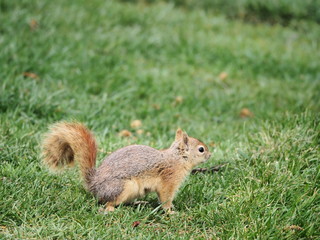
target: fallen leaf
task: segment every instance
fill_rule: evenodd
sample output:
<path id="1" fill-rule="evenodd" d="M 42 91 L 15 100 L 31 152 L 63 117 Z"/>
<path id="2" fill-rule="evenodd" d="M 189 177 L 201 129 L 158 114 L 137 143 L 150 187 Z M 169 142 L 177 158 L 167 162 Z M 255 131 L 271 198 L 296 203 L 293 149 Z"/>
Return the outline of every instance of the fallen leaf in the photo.
<path id="1" fill-rule="evenodd" d="M 142 126 L 142 124 L 141 120 L 135 120 L 133 121 L 132 121 L 130 125 L 132 129 L 133 128 L 138 128 Z"/>
<path id="2" fill-rule="evenodd" d="M 144 131 L 143 129 L 139 129 L 135 132 L 139 135 L 141 135 L 145 132 Z"/>
<path id="3" fill-rule="evenodd" d="M 296 230 L 300 231 L 305 230 L 301 227 L 296 225 L 292 225 L 285 227 L 284 230 Z"/>
<path id="4" fill-rule="evenodd" d="M 121 130 L 123 131 L 119 132 L 119 136 L 124 137 L 128 137 L 132 136 L 132 133 L 129 131 L 125 129 L 126 130 Z"/>
<path id="5" fill-rule="evenodd" d="M 27 77 L 35 79 L 39 79 L 39 76 L 37 74 L 29 72 L 24 72 L 23 75 L 25 77 Z"/>
<path id="6" fill-rule="evenodd" d="M 132 225 L 132 227 L 138 227 L 139 226 L 141 222 L 139 221 L 134 221 Z"/>
<path id="7" fill-rule="evenodd" d="M 240 112 L 240 117 L 243 118 L 248 118 L 253 117 L 253 113 L 247 108 L 243 108 Z"/>
<path id="8" fill-rule="evenodd" d="M 0 230 L 4 231 L 5 230 L 8 228 L 5 226 L 0 226 Z"/>
<path id="9" fill-rule="evenodd" d="M 216 147 L 216 143 L 214 142 L 210 142 L 209 145 L 211 147 Z"/>
<path id="10" fill-rule="evenodd" d="M 225 72 L 221 72 L 219 75 L 219 79 L 223 81 L 224 80 L 228 77 L 228 74 Z"/>
<path id="11" fill-rule="evenodd" d="M 160 105 L 158 104 L 152 104 L 152 107 L 156 110 L 160 110 Z"/>
<path id="12" fill-rule="evenodd" d="M 32 19 L 29 23 L 30 29 L 33 31 L 37 29 L 39 25 L 37 21 L 34 19 Z"/>
<path id="13" fill-rule="evenodd" d="M 183 101 L 184 100 L 182 96 L 178 96 L 175 98 L 175 102 L 173 103 L 177 104 L 181 104 Z"/>

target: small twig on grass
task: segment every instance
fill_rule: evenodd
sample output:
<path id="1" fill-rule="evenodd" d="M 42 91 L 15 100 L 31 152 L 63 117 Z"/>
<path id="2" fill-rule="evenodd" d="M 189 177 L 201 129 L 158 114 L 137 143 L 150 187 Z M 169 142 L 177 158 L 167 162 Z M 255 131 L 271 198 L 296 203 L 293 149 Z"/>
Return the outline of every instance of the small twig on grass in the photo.
<path id="1" fill-rule="evenodd" d="M 191 171 L 191 174 L 201 173 L 205 173 L 207 172 L 212 173 L 220 171 L 223 167 L 227 165 L 227 163 L 225 163 L 209 168 L 196 168 Z"/>

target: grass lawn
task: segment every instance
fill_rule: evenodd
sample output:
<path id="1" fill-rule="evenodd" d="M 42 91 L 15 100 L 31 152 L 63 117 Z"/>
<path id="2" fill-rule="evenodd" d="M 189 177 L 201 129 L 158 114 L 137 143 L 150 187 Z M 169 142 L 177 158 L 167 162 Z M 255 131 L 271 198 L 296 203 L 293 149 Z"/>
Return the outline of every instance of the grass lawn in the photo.
<path id="1" fill-rule="evenodd" d="M 249 22 L 207 10 L 203 7 L 191 8 L 167 2 L 86 1 L 0 0 L 0 239 L 158 239 L 320 239 L 320 113 L 320 25 L 311 19 L 293 19 L 283 25 L 263 21 Z M 100 206 L 95 198 L 84 190 L 76 168 L 55 176 L 41 165 L 39 144 L 49 125 L 57 121 L 74 119 L 83 122 L 95 133 L 99 143 L 98 165 L 109 152 L 130 144 L 145 144 L 159 149 L 168 147 L 174 139 L 175 130 L 179 127 L 208 144 L 214 155 L 201 168 L 225 164 L 221 171 L 214 173 L 201 173 L 189 176 L 174 199 L 176 214 L 168 215 L 160 211 L 155 193 L 143 198 L 148 204 L 119 206 L 114 213 L 107 215 L 98 214 Z M 143 133 L 139 134 L 129 126 L 134 119 L 141 120 Z M 120 137 L 119 132 L 126 129 L 134 134 L 130 137 Z"/>

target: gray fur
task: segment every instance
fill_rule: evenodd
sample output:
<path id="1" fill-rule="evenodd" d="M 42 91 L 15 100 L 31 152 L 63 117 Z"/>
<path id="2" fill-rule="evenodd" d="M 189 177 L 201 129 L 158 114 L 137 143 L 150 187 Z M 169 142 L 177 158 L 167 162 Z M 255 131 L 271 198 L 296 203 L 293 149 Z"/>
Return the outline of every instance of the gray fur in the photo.
<path id="1" fill-rule="evenodd" d="M 137 176 L 147 171 L 155 168 L 166 160 L 168 156 L 164 157 L 165 153 L 148 146 L 140 145 L 130 145 L 114 152 L 106 158 L 98 168 L 97 168 L 89 181 L 89 190 L 98 198 L 100 202 L 104 202 L 113 201 L 116 197 L 120 195 L 123 190 L 124 180 Z"/>

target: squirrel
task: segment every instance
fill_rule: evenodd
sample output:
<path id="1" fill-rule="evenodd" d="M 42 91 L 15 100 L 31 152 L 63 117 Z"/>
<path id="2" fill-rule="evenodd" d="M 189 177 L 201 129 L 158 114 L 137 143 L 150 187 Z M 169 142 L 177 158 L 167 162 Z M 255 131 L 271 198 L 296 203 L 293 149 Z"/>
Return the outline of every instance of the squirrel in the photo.
<path id="1" fill-rule="evenodd" d="M 105 204 L 105 212 L 114 211 L 115 206 L 125 203 L 142 196 L 150 192 L 156 192 L 163 208 L 171 213 L 173 207 L 172 202 L 175 194 L 185 178 L 189 174 L 193 167 L 209 159 L 211 155 L 206 145 L 199 140 L 189 136 L 179 128 L 176 132 L 175 140 L 168 149 L 158 150 L 148 146 L 142 145 L 130 145 L 119 149 L 112 153 L 104 159 L 100 166 L 96 168 L 97 143 L 94 136 L 83 124 L 76 122 L 58 122 L 50 127 L 49 131 L 45 136 L 42 143 L 42 155 L 44 164 L 53 170 L 61 169 L 66 166 L 71 166 L 76 162 L 78 163 L 86 190 L 90 192 L 98 199 L 99 203 Z"/>

